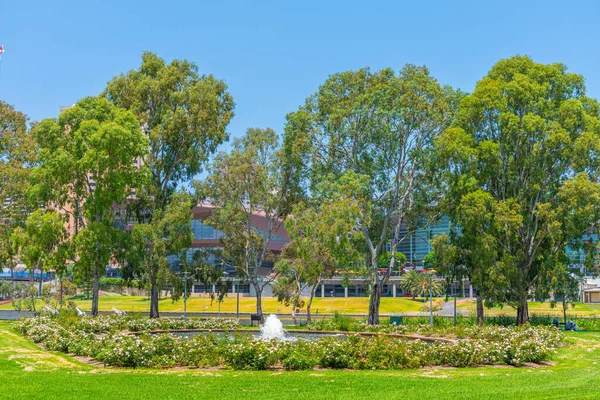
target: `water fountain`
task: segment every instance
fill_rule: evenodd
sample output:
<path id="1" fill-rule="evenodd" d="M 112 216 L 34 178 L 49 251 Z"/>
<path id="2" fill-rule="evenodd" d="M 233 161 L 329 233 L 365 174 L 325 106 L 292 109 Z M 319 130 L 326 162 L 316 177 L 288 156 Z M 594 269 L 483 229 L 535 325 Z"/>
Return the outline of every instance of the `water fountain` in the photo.
<path id="1" fill-rule="evenodd" d="M 260 328 L 260 338 L 264 340 L 278 339 L 279 340 L 286 340 L 285 336 L 286 332 L 283 328 L 283 324 L 275 314 L 270 314 L 266 319 L 264 323 Z"/>

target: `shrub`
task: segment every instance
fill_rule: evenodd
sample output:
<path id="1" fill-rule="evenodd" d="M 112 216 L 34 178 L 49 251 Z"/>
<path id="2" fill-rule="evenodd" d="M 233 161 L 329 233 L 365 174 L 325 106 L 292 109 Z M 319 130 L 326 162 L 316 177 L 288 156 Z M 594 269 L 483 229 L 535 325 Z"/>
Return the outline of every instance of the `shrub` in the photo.
<path id="1" fill-rule="evenodd" d="M 225 365 L 237 370 L 264 370 L 273 365 L 277 359 L 277 343 L 273 341 L 267 342 L 258 339 L 250 338 L 245 338 L 229 345 L 225 351 L 224 356 Z"/>
<path id="2" fill-rule="evenodd" d="M 548 360 L 554 353 L 562 338 L 562 333 L 553 327 L 527 325 L 519 327 L 488 326 L 482 327 L 432 327 L 428 325 L 416 325 L 413 330 L 421 334 L 438 335 L 454 335 L 458 340 L 446 342 L 438 341 L 431 345 L 421 341 L 392 336 L 381 332 L 373 336 L 351 334 L 343 338 L 327 337 L 311 342 L 300 340 L 293 342 L 268 341 L 246 336 L 229 337 L 212 334 L 200 334 L 189 338 L 177 337 L 169 333 L 133 335 L 119 330 L 138 324 L 140 328 L 188 325 L 179 320 L 151 320 L 147 323 L 119 317 L 81 318 L 70 315 L 62 315 L 57 318 L 43 317 L 21 319 L 15 326 L 15 330 L 50 349 L 91 357 L 108 365 L 135 368 L 142 367 L 165 368 L 176 366 L 204 367 L 221 365 L 235 369 L 263 370 L 280 363 L 285 368 L 291 370 L 311 369 L 316 366 L 328 368 L 379 369 L 398 369 L 442 365 L 462 367 L 503 363 L 513 365 Z M 353 326 L 405 333 L 407 328 L 388 325 L 369 327 L 358 321 L 354 321 Z M 190 324 L 208 326 L 214 326 L 199 319 Z"/>

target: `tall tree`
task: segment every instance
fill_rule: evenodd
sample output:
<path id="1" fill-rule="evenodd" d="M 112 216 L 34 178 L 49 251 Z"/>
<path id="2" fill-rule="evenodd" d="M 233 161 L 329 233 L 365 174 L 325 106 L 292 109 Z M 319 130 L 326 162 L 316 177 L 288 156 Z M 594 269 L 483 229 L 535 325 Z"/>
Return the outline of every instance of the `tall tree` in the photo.
<path id="1" fill-rule="evenodd" d="M 38 284 L 38 296 L 41 296 L 42 292 L 43 272 L 45 271 L 61 269 L 65 262 L 66 254 L 63 244 L 67 240 L 66 230 L 64 226 L 65 222 L 63 216 L 54 211 L 49 211 L 38 209 L 29 215 L 25 223 L 25 228 L 19 227 L 15 229 L 14 236 L 19 248 L 19 257 L 29 269 L 33 278 L 34 271 L 38 270 L 40 274 Z"/>
<path id="2" fill-rule="evenodd" d="M 224 233 L 224 262 L 231 263 L 237 269 L 237 274 L 254 287 L 257 299 L 257 313 L 262 315 L 262 294 L 265 286 L 273 280 L 273 276 L 258 273 L 265 263 L 275 262 L 276 254 L 272 249 L 273 242 L 285 240 L 278 236 L 290 211 L 290 197 L 282 169 L 283 165 L 276 133 L 271 129 L 250 128 L 243 137 L 235 141 L 232 152 L 219 154 L 211 167 L 208 179 L 202 184 L 198 185 L 199 191 L 207 197 L 215 208 L 206 222 Z M 264 226 L 256 226 L 255 219 L 264 219 Z"/>
<path id="3" fill-rule="evenodd" d="M 461 94 L 439 85 L 426 68 L 408 65 L 397 76 L 392 69 L 387 69 L 374 73 L 367 69 L 331 75 L 315 94 L 297 111 L 289 115 L 285 131 L 284 148 L 290 161 L 293 182 L 302 181 L 298 177 L 303 175 L 308 182 L 304 186 L 314 191 L 319 183 L 326 179 L 337 179 L 348 171 L 363 176 L 369 184 L 355 197 L 362 203 L 362 214 L 358 221 L 358 227 L 362 233 L 368 255 L 367 266 L 370 275 L 371 287 L 368 324 L 379 324 L 379 307 L 383 288 L 396 264 L 395 257 L 399 243 L 406 239 L 413 229 L 433 217 L 427 216 L 438 195 L 430 179 L 436 169 L 429 170 L 433 140 L 452 122 L 456 102 Z M 379 266 L 379 256 L 387 247 L 390 253 L 389 265 Z M 406 235 L 402 227 L 411 227 Z"/>
<path id="4" fill-rule="evenodd" d="M 185 60 L 175 60 L 168 64 L 155 54 L 147 52 L 142 55 L 142 63 L 139 69 L 130 71 L 111 80 L 108 84 L 104 95 L 116 105 L 132 111 L 139 119 L 142 131 L 149 141 L 149 152 L 142 162 L 151 169 L 151 184 L 137 190 L 138 201 L 133 203 L 141 220 L 152 216 L 153 210 L 165 210 L 171 196 L 179 185 L 190 180 L 200 172 L 203 166 L 221 143 L 228 139 L 226 128 L 233 115 L 234 103 L 225 83 L 210 75 L 199 75 L 197 66 Z"/>
<path id="5" fill-rule="evenodd" d="M 6 267 L 13 271 L 16 264 L 16 258 L 18 250 L 15 246 L 11 237 L 14 229 L 18 227 L 24 227 L 25 219 L 37 206 L 30 201 L 28 196 L 29 184 L 28 175 L 36 160 L 35 143 L 32 133 L 27 128 L 27 116 L 5 102 L 0 101 L 0 201 L 2 205 L 0 209 L 0 267 Z"/>
<path id="6" fill-rule="evenodd" d="M 187 248 L 191 247 L 193 236 L 191 229 L 191 211 L 192 205 L 190 195 L 178 193 L 173 195 L 164 213 L 161 211 L 157 211 L 152 221 L 146 224 L 136 224 L 133 228 L 131 236 L 131 245 L 127 256 L 128 260 L 144 281 L 150 285 L 151 298 L 150 311 L 150 318 L 159 318 L 159 294 L 161 286 L 166 283 L 170 275 L 170 268 L 167 256 L 179 254 Z"/>
<path id="7" fill-rule="evenodd" d="M 575 307 L 575 303 L 580 299 L 580 286 L 579 288 L 580 276 L 575 272 L 567 264 L 563 264 L 562 268 L 558 267 L 550 283 L 553 290 L 553 297 L 551 303 L 552 308 L 556 307 L 557 302 L 561 302 L 561 307 L 563 314 L 563 321 L 566 325 L 569 307 Z"/>
<path id="8" fill-rule="evenodd" d="M 456 211 L 451 217 L 461 231 L 455 242 L 471 256 L 472 265 L 483 259 L 485 268 L 471 268 L 473 281 L 488 300 L 508 303 L 517 309 L 517 324 L 528 322 L 528 299 L 534 296 L 546 298 L 552 288 L 544 284 L 561 264 L 567 244 L 579 242 L 585 233 L 597 228 L 600 194 L 598 182 L 600 138 L 599 104 L 586 96 L 583 77 L 566 71 L 564 64 L 539 64 L 524 56 L 516 56 L 498 62 L 477 85 L 473 93 L 462 100 L 454 127 L 447 130 L 439 140 L 437 147 L 452 178 L 448 180 L 448 201 Z"/>
<path id="9" fill-rule="evenodd" d="M 404 292 L 409 293 L 412 297 L 413 300 L 415 300 L 416 296 L 421 293 L 422 288 L 425 275 L 415 270 L 412 270 L 404 274 L 400 282 L 400 286 Z"/>
<path id="10" fill-rule="evenodd" d="M 344 177 L 341 182 L 328 183 L 327 195 L 320 199 L 312 199 L 311 205 L 301 203 L 294 207 L 292 214 L 285 222 L 286 229 L 290 237 L 290 241 L 276 265 L 276 269 L 279 273 L 275 293 L 279 300 L 292 307 L 292 315 L 295 322 L 295 309 L 304 306 L 303 292 L 307 289 L 309 294 L 306 302 L 307 324 L 311 323 L 311 306 L 317 289 L 324 279 L 332 276 L 340 266 L 347 266 L 358 262 L 361 258 L 361 254 L 358 250 L 357 242 L 361 242 L 360 233 L 354 229 L 356 219 L 360 214 L 360 205 L 353 197 L 352 181 Z"/>
<path id="11" fill-rule="evenodd" d="M 42 120 L 34 130 L 39 148 L 39 166 L 32 171 L 33 193 L 35 197 L 47 202 L 48 206 L 55 208 L 68 215 L 75 235 L 75 245 L 78 269 L 89 271 L 93 279 L 92 315 L 98 315 L 99 277 L 104 273 L 107 264 L 116 253 L 122 252 L 122 247 L 115 239 L 120 237 L 113 225 L 115 213 L 131 194 L 132 188 L 142 187 L 146 176 L 145 167 L 134 164 L 134 160 L 144 156 L 147 150 L 147 140 L 140 131 L 138 121 L 133 113 L 117 107 L 102 97 L 88 97 L 80 101 L 73 107 L 62 112 L 57 119 Z"/>

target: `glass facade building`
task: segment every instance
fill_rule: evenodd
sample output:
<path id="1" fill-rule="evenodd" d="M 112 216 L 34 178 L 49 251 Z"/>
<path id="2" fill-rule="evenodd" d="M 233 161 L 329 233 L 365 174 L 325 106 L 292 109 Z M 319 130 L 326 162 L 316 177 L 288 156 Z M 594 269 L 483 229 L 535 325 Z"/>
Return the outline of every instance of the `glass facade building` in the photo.
<path id="1" fill-rule="evenodd" d="M 444 233 L 449 234 L 450 223 L 447 216 L 443 216 L 440 220 L 433 224 L 417 229 L 414 233 L 410 235 L 398 245 L 397 251 L 402 252 L 406 257 L 408 262 L 415 265 L 415 266 L 422 267 L 422 262 L 425 256 L 431 252 L 431 241 L 434 237 Z M 406 228 L 400 230 L 400 237 L 408 236 L 408 232 Z M 386 249 L 389 251 L 389 244 Z"/>

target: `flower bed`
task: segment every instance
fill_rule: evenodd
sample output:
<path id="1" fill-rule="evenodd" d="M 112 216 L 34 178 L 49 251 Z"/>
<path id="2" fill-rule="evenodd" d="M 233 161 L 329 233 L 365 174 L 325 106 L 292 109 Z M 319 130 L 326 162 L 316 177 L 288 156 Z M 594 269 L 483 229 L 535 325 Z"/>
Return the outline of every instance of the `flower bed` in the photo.
<path id="1" fill-rule="evenodd" d="M 78 330 L 89 333 L 107 333 L 127 330 L 133 332 L 138 332 L 160 330 L 199 329 L 237 329 L 240 327 L 238 319 L 188 319 L 185 321 L 182 319 L 162 318 L 152 319 L 144 319 L 120 316 L 116 316 L 80 317 L 67 314 L 60 316 L 57 320 L 46 317 L 39 317 L 37 321 L 44 321 L 44 323 L 50 323 L 57 324 L 67 329 Z M 21 320 L 23 324 L 33 323 L 33 318 Z"/>
<path id="2" fill-rule="evenodd" d="M 381 333 L 367 337 L 352 333 L 345 338 L 329 337 L 310 342 L 300 340 L 293 342 L 266 341 L 246 336 L 225 337 L 212 334 L 198 335 L 188 338 L 177 337 L 169 333 L 132 335 L 123 330 L 173 329 L 190 328 L 200 329 L 209 327 L 213 329 L 237 327 L 237 322 L 218 320 L 191 320 L 184 324 L 179 320 L 135 321 L 121 317 L 83 318 L 63 320 L 40 317 L 23 319 L 14 327 L 17 331 L 49 349 L 91 358 L 111 366 L 137 368 L 141 367 L 166 368 L 177 366 L 190 367 L 218 366 L 236 369 L 262 370 L 274 367 L 280 367 L 290 370 L 310 369 L 315 368 L 390 369 L 419 368 L 425 366 L 448 366 L 461 367 L 498 364 L 518 365 L 528 362 L 540 362 L 550 359 L 563 336 L 557 329 L 545 327 L 490 327 L 465 329 L 464 335 L 465 339 L 447 342 L 426 343 L 420 340 L 406 340 Z"/>

